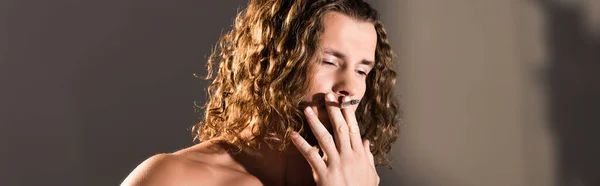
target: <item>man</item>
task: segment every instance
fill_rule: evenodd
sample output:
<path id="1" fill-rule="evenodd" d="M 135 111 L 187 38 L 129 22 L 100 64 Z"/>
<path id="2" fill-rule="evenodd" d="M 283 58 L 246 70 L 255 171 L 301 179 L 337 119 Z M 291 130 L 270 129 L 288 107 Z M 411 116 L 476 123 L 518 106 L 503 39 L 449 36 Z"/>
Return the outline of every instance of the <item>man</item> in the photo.
<path id="1" fill-rule="evenodd" d="M 233 30 L 222 37 L 218 48 L 209 59 L 208 78 L 214 78 L 208 89 L 210 100 L 205 106 L 205 119 L 194 128 L 196 138 L 202 143 L 173 153 L 156 155 L 143 162 L 125 179 L 122 185 L 245 185 L 377 185 L 380 181 L 374 166 L 389 163 L 385 157 L 397 137 L 400 111 L 393 98 L 393 88 L 395 81 L 395 73 L 392 69 L 392 52 L 388 43 L 386 34 L 375 10 L 361 0 L 251 0 L 246 9 L 237 14 Z M 218 61 L 217 75 L 213 77 L 213 68 Z"/>

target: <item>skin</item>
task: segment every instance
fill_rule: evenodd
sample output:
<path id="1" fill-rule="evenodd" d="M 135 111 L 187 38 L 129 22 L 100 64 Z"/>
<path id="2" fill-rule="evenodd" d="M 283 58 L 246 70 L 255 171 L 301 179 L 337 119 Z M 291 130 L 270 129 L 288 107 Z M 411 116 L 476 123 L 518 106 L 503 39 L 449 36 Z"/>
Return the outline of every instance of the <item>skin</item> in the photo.
<path id="1" fill-rule="evenodd" d="M 377 185 L 379 181 L 368 142 L 361 139 L 355 116 L 356 104 L 340 110 L 339 103 L 354 99 L 362 99 L 366 89 L 366 76 L 372 68 L 375 55 L 377 37 L 373 24 L 360 21 L 336 12 L 328 12 L 324 18 L 324 32 L 320 42 L 321 52 L 316 71 L 309 92 L 302 101 L 307 105 L 303 111 L 325 157 L 320 156 L 317 148 L 312 146 L 303 138 L 296 133 L 291 134 L 294 145 L 282 153 L 266 147 L 266 143 L 260 145 L 265 148 L 253 149 L 242 149 L 241 153 L 229 153 L 227 145 L 214 140 L 206 141 L 188 148 L 169 154 L 158 154 L 146 160 L 133 170 L 121 185 L 165 186 L 174 185 L 316 185 L 328 186 L 333 185 Z M 333 99 L 325 99 L 329 95 Z"/>

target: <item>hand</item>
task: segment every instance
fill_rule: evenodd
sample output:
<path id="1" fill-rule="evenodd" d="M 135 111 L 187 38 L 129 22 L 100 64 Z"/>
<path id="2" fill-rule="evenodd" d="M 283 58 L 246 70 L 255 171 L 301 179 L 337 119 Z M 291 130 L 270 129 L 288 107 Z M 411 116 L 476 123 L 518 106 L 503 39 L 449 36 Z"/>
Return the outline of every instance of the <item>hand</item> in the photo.
<path id="1" fill-rule="evenodd" d="M 319 155 L 319 149 L 312 146 L 296 132 L 292 132 L 292 141 L 310 165 L 312 169 L 315 182 L 320 186 L 359 186 L 378 185 L 380 180 L 375 168 L 373 158 L 368 140 L 362 140 L 355 115 L 355 107 L 352 106 L 340 109 L 339 104 L 330 104 L 332 103 L 338 103 L 332 93 L 329 93 L 326 100 L 331 103 L 326 104 L 328 114 L 334 131 L 335 141 L 321 122 L 310 106 L 303 110 L 310 126 L 324 154 L 324 158 Z M 351 99 L 345 96 L 342 102 L 346 102 Z"/>

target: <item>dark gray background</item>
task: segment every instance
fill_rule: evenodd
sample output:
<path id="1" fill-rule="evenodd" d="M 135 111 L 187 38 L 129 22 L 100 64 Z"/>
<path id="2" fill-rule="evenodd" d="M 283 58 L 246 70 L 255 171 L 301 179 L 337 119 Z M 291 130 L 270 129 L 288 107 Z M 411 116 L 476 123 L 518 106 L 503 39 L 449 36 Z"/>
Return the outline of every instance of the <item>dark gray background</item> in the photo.
<path id="1" fill-rule="evenodd" d="M 1 2 L 1 26 L 0 101 L 0 141 L 2 149 L 0 161 L 0 185 L 115 185 L 121 182 L 136 165 L 153 154 L 174 151 L 193 144 L 189 128 L 197 121 L 192 106 L 194 100 L 205 100 L 204 88 L 209 82 L 193 79 L 192 73 L 205 74 L 205 59 L 221 34 L 229 29 L 238 8 L 244 7 L 246 0 L 208 1 L 174 0 L 170 1 L 148 0 L 144 1 L 126 0 L 87 1 L 65 0 L 45 1 L 35 0 L 5 1 Z"/>

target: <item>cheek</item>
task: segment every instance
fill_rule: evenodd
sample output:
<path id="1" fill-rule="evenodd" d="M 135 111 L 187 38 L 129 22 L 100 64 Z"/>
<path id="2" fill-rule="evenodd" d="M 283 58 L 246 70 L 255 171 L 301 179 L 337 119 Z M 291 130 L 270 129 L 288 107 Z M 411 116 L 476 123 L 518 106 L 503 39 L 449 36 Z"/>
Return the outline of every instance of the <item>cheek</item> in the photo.
<path id="1" fill-rule="evenodd" d="M 324 93 L 330 91 L 333 86 L 334 82 L 334 77 L 335 76 L 324 73 L 319 73 L 315 74 L 314 78 L 310 86 L 311 92 L 316 93 Z"/>
<path id="2" fill-rule="evenodd" d="M 363 98 L 366 92 L 366 83 L 364 83 L 360 85 L 359 88 L 358 92 L 359 92 L 357 96 L 360 98 Z"/>
<path id="3" fill-rule="evenodd" d="M 311 88 L 314 94 L 315 93 L 325 93 L 331 91 L 331 89 L 332 85 L 330 83 L 326 82 L 328 80 L 324 80 L 320 82 L 314 82 Z"/>

